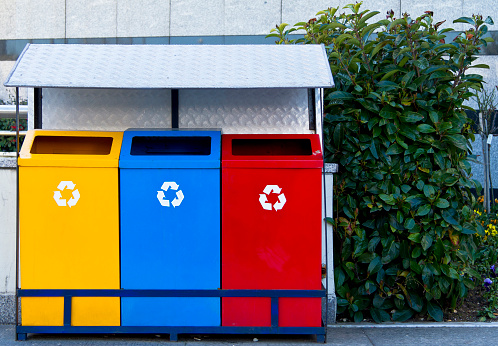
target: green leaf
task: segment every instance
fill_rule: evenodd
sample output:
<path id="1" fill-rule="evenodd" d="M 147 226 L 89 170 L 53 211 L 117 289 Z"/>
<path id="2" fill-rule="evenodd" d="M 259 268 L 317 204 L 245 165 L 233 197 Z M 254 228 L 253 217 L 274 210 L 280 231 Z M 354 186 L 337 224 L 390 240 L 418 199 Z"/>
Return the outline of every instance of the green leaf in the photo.
<path id="1" fill-rule="evenodd" d="M 416 61 L 415 60 L 414 65 L 419 68 L 424 70 L 428 68 L 429 67 L 429 63 L 426 58 L 422 57 Z"/>
<path id="2" fill-rule="evenodd" d="M 433 123 L 436 124 L 440 122 L 441 118 L 439 113 L 435 111 L 429 111 L 429 116 Z"/>
<path id="3" fill-rule="evenodd" d="M 376 45 L 374 49 L 372 51 L 370 55 L 370 60 L 372 60 L 375 55 L 387 44 L 389 43 L 387 40 Z"/>
<path id="4" fill-rule="evenodd" d="M 470 67 L 471 68 L 481 68 L 488 69 L 490 68 L 489 65 L 483 64 L 477 64 Z"/>
<path id="5" fill-rule="evenodd" d="M 427 310 L 430 316 L 435 320 L 439 322 L 441 322 L 443 319 L 443 314 L 442 310 L 438 305 L 433 303 L 432 301 L 428 301 L 427 304 Z"/>
<path id="6" fill-rule="evenodd" d="M 435 195 L 435 190 L 433 186 L 431 185 L 425 185 L 423 188 L 423 190 L 425 197 L 430 198 Z"/>
<path id="7" fill-rule="evenodd" d="M 422 251 L 422 250 L 419 246 L 415 247 L 411 254 L 412 258 L 417 258 L 421 255 Z"/>
<path id="8" fill-rule="evenodd" d="M 413 229 L 414 226 L 415 228 L 415 220 L 414 220 L 411 218 L 408 219 L 405 219 L 405 225 L 404 223 L 403 227 L 404 225 L 407 230 Z"/>
<path id="9" fill-rule="evenodd" d="M 399 117 L 401 121 L 406 122 L 413 123 L 424 119 L 424 118 L 421 114 L 414 112 L 410 111 L 406 111 L 401 114 L 403 115 Z"/>
<path id="10" fill-rule="evenodd" d="M 426 251 L 430 248 L 433 242 L 433 239 L 431 235 L 427 234 L 424 234 L 422 238 L 421 243 L 423 250 Z"/>
<path id="11" fill-rule="evenodd" d="M 362 255 L 358 257 L 358 262 L 365 263 L 369 263 L 375 259 L 378 255 L 374 253 L 363 253 Z"/>
<path id="12" fill-rule="evenodd" d="M 458 226 L 459 224 L 454 217 L 456 214 L 455 210 L 451 209 L 452 210 L 443 210 L 442 212 L 442 216 L 444 220 L 450 224 Z"/>
<path id="13" fill-rule="evenodd" d="M 444 246 L 441 239 L 439 238 L 436 242 L 434 249 L 434 255 L 435 255 L 437 260 L 440 261 L 442 257 L 444 254 Z"/>
<path id="14" fill-rule="evenodd" d="M 417 131 L 421 132 L 422 133 L 431 133 L 436 131 L 435 128 L 430 125 L 426 124 L 421 124 L 417 126 Z"/>
<path id="15" fill-rule="evenodd" d="M 349 303 L 346 299 L 340 298 L 338 298 L 337 301 L 337 305 L 340 306 L 348 306 L 349 304 Z"/>
<path id="16" fill-rule="evenodd" d="M 381 257 L 379 256 L 377 256 L 369 265 L 367 270 L 370 275 L 374 274 L 379 271 L 382 267 Z"/>
<path id="17" fill-rule="evenodd" d="M 459 276 L 455 269 L 451 267 L 447 264 L 441 264 L 441 270 L 443 273 L 443 274 L 452 279 L 459 279 Z"/>
<path id="18" fill-rule="evenodd" d="M 463 135 L 458 135 L 454 134 L 456 135 L 448 135 L 445 137 L 449 138 L 454 145 L 463 150 L 467 150 L 467 141 Z"/>
<path id="19" fill-rule="evenodd" d="M 336 147 L 340 147 L 342 143 L 343 136 L 342 125 L 343 124 L 339 123 L 335 126 L 333 133 L 333 138 L 334 144 Z"/>
<path id="20" fill-rule="evenodd" d="M 344 272 L 340 267 L 336 267 L 334 270 L 334 278 L 336 286 L 338 287 L 342 286 L 344 282 L 346 277 Z"/>
<path id="21" fill-rule="evenodd" d="M 334 91 L 327 96 L 326 99 L 330 101 L 335 100 L 351 100 L 355 99 L 355 96 L 350 93 L 342 91 Z"/>
<path id="22" fill-rule="evenodd" d="M 385 89 L 382 91 L 389 91 L 399 89 L 400 87 L 397 83 L 390 81 L 385 81 L 385 80 L 377 83 L 377 86 L 382 89 Z"/>
<path id="23" fill-rule="evenodd" d="M 371 153 L 374 158 L 377 159 L 379 158 L 376 148 L 375 142 L 372 138 L 372 140 L 369 147 Z"/>
<path id="24" fill-rule="evenodd" d="M 414 271 L 416 273 L 420 275 L 422 273 L 422 269 L 418 263 L 414 260 L 410 260 L 410 269 Z"/>
<path id="25" fill-rule="evenodd" d="M 409 306 L 414 310 L 417 312 L 421 312 L 423 308 L 423 302 L 419 295 L 418 295 L 414 292 L 409 291 Z"/>
<path id="26" fill-rule="evenodd" d="M 420 243 L 422 238 L 422 235 L 419 233 L 413 233 L 408 236 L 408 239 L 416 243 Z"/>
<path id="27" fill-rule="evenodd" d="M 385 74 L 381 79 L 381 81 L 385 80 L 389 78 L 396 73 L 402 70 L 397 69 L 393 69 L 395 70 L 392 70 Z"/>
<path id="28" fill-rule="evenodd" d="M 382 108 L 379 114 L 382 118 L 389 119 L 394 119 L 396 116 L 397 112 L 393 107 L 389 106 L 386 106 Z"/>
<path id="29" fill-rule="evenodd" d="M 350 34 L 349 34 L 343 33 L 345 34 L 341 34 L 338 38 L 337 36 L 336 43 L 336 45 L 340 46 L 342 42 L 346 39 L 351 38 L 352 38 L 354 37 Z"/>
<path id="30" fill-rule="evenodd" d="M 395 143 L 391 145 L 386 152 L 386 155 L 394 155 L 402 153 L 405 150 L 402 147 Z"/>
<path id="31" fill-rule="evenodd" d="M 374 16 L 380 13 L 379 11 L 372 11 L 368 13 L 361 17 L 361 19 L 359 23 L 364 23 L 369 19 Z"/>
<path id="32" fill-rule="evenodd" d="M 438 198 L 435 204 L 438 208 L 443 208 L 441 209 L 447 208 L 451 205 L 449 203 L 446 199 L 442 198 Z"/>
<path id="33" fill-rule="evenodd" d="M 363 313 L 361 311 L 357 311 L 354 315 L 354 322 L 358 323 L 363 321 Z"/>
<path id="34" fill-rule="evenodd" d="M 475 25 L 475 23 L 473 19 L 468 17 L 461 17 L 453 21 L 453 23 L 465 23 L 469 24 L 473 26 Z"/>
<path id="35" fill-rule="evenodd" d="M 385 311 L 381 309 L 375 308 L 371 308 L 370 311 L 371 316 L 374 321 L 378 323 L 387 322 L 391 320 L 391 319 L 388 313 Z"/>
<path id="36" fill-rule="evenodd" d="M 392 195 L 383 194 L 379 194 L 379 197 L 386 203 L 390 205 L 394 205 L 396 202 Z"/>
<path id="37" fill-rule="evenodd" d="M 375 251 L 375 249 L 380 241 L 380 237 L 374 237 L 369 241 L 368 246 L 368 251 L 373 252 Z"/>
<path id="38" fill-rule="evenodd" d="M 398 310 L 394 313 L 392 317 L 394 321 L 403 322 L 409 319 L 413 316 L 413 311 L 410 309 L 406 309 L 402 310 Z"/>
<path id="39" fill-rule="evenodd" d="M 427 215 L 431 211 L 431 207 L 430 204 L 426 204 L 418 208 L 416 215 L 419 216 L 423 216 Z"/>

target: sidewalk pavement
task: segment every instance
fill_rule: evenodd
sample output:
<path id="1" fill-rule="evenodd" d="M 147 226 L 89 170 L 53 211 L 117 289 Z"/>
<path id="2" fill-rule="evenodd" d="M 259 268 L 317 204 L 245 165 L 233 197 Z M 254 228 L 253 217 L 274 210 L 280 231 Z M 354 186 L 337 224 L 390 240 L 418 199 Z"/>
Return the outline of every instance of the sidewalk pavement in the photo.
<path id="1" fill-rule="evenodd" d="M 465 345 L 498 345 L 498 323 L 432 323 L 406 324 L 402 323 L 382 324 L 338 324 L 328 328 L 326 345 L 390 345 L 412 345 L 416 346 L 429 345 L 433 346 L 442 345 L 446 346 Z M 208 345 L 212 346 L 247 345 L 259 346 L 268 345 L 319 345 L 312 336 L 238 335 L 179 335 L 179 341 L 169 341 L 169 335 L 51 335 L 29 334 L 27 341 L 15 341 L 15 329 L 13 325 L 0 325 L 0 346 L 35 346 L 62 346 L 66 345 L 77 346 L 112 345 L 133 346 L 144 345 L 149 346 L 169 344 L 181 346 L 186 345 Z"/>

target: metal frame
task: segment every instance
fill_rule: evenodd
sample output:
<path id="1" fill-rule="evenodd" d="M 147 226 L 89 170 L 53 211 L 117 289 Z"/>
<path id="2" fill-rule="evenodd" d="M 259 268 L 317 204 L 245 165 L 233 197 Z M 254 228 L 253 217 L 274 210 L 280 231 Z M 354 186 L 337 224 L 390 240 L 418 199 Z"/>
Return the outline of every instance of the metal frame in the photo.
<path id="1" fill-rule="evenodd" d="M 17 159 L 16 162 L 16 259 L 15 263 L 16 267 L 16 282 L 15 303 L 15 307 L 16 329 L 19 324 L 19 300 L 18 296 L 19 284 L 19 275 L 20 267 L 19 269 L 20 235 L 20 219 L 19 196 L 19 167 Z M 19 158 L 20 149 L 19 132 L 19 126 L 20 122 L 19 115 L 19 88 L 17 87 L 15 88 L 16 118 L 16 157 Z M 18 339 L 18 335 L 16 331 L 15 341 L 19 340 Z"/>
<path id="2" fill-rule="evenodd" d="M 282 327 L 278 326 L 279 316 L 279 298 L 286 297 L 326 298 L 326 290 L 138 290 L 126 289 L 122 290 L 102 289 L 85 290 L 75 289 L 17 289 L 17 297 L 64 297 L 64 319 L 63 326 L 22 326 L 16 325 L 16 340 L 27 340 L 27 333 L 87 333 L 102 334 L 127 333 L 146 334 L 150 333 L 170 335 L 170 340 L 178 341 L 178 334 L 301 334 L 315 334 L 318 342 L 325 342 L 326 332 L 326 323 L 319 327 Z M 204 327 L 196 326 L 77 326 L 71 326 L 72 297 L 221 297 L 266 297 L 271 299 L 271 327 L 243 327 L 209 326 Z"/>
<path id="3" fill-rule="evenodd" d="M 324 343 L 326 339 L 328 310 L 328 279 L 321 290 L 173 290 L 89 289 L 21 289 L 19 284 L 20 242 L 19 177 L 19 167 L 17 163 L 16 167 L 17 177 L 16 230 L 16 288 L 15 297 L 16 331 L 15 340 L 27 340 L 27 333 L 34 333 L 69 334 L 73 333 L 84 334 L 118 334 L 123 333 L 146 334 L 169 334 L 172 341 L 178 340 L 178 334 L 273 334 L 283 335 L 288 334 L 315 335 L 318 342 Z M 267 327 L 191 326 L 71 326 L 72 297 L 221 297 L 259 297 L 271 299 L 271 326 Z M 25 326 L 19 325 L 19 297 L 64 297 L 64 318 L 63 326 Z M 325 314 L 320 327 L 279 327 L 279 301 L 281 297 L 302 298 L 321 298 L 325 305 Z M 310 128 L 322 137 L 322 148 L 324 147 L 322 131 L 323 125 L 323 92 L 321 88 L 308 88 L 308 105 L 314 105 L 309 111 Z M 42 128 L 42 88 L 35 88 L 35 128 Z M 19 87 L 16 87 L 16 144 L 17 158 L 20 154 L 19 139 Z M 178 126 L 178 113 L 175 120 L 174 103 L 178 110 L 178 90 L 172 89 L 172 125 Z M 328 276 L 327 232 L 325 229 L 325 259 Z M 323 173 L 323 194 L 326 190 L 324 174 Z M 317 102 L 317 106 L 312 102 L 314 98 Z"/>

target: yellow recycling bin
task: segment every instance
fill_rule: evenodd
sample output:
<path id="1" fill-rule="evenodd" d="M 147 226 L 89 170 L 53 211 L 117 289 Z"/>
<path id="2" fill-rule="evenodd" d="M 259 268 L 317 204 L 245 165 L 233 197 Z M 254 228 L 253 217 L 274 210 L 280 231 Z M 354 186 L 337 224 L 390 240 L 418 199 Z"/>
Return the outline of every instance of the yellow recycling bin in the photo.
<path id="1" fill-rule="evenodd" d="M 20 248 L 20 289 L 120 289 L 119 255 L 118 163 L 123 133 L 115 132 L 64 131 L 34 130 L 27 133 L 19 158 Z M 73 297 L 72 302 L 72 313 L 71 320 L 73 326 L 120 326 L 120 297 Z M 64 318 L 63 307 L 64 297 L 22 297 L 21 302 L 23 326 L 62 326 Z"/>

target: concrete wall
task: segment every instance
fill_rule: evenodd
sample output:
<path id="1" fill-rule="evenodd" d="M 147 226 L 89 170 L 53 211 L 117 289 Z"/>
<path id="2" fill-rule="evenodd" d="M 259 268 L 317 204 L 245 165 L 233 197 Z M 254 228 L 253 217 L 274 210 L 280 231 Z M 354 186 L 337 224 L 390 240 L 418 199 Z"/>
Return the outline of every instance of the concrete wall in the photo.
<path id="1" fill-rule="evenodd" d="M 15 264 L 15 259 L 16 249 L 15 244 L 16 226 L 16 178 L 15 159 L 0 158 L 0 323 L 12 323 L 15 319 L 14 311 L 15 311 L 14 305 L 15 279 L 16 275 Z"/>
<path id="2" fill-rule="evenodd" d="M 69 38 L 125 37 L 188 36 L 233 35 L 265 35 L 277 23 L 285 22 L 291 24 L 311 18 L 319 11 L 329 7 L 344 6 L 355 1 L 345 0 L 305 0 L 256 0 L 252 1 L 238 0 L 172 0 L 168 1 L 152 0 L 135 1 L 131 0 L 48 0 L 42 1 L 15 0 L 2 2 L 2 11 L 0 11 L 0 39 L 46 39 Z M 433 10 L 436 21 L 447 20 L 444 26 L 462 30 L 465 24 L 451 24 L 452 20 L 462 16 L 469 16 L 473 13 L 481 13 L 498 19 L 498 8 L 494 0 L 483 0 L 478 2 L 467 0 L 450 0 L 441 2 L 430 0 L 387 0 L 381 1 L 363 0 L 363 8 L 380 11 L 378 18 L 385 15 L 386 11 L 393 9 L 397 16 L 405 12 L 417 16 L 428 10 Z M 489 28 L 495 31 L 498 27 L 494 25 Z"/>
<path id="3" fill-rule="evenodd" d="M 325 8 L 338 5 L 340 1 L 257 0 L 252 1 L 232 0 L 211 0 L 207 1 L 187 0 L 173 0 L 169 1 L 149 0 L 138 1 L 130 0 L 47 0 L 43 1 L 16 0 L 12 1 L 3 1 L 3 6 L 0 12 L 0 39 L 46 39 L 69 38 L 120 37 L 239 35 L 252 35 L 267 34 L 274 25 L 283 21 L 294 23 L 314 16 L 316 12 Z"/>
<path id="4" fill-rule="evenodd" d="M 482 140 L 480 135 L 476 135 L 476 139 L 473 143 L 473 153 L 478 156 L 477 159 L 481 164 L 477 163 L 471 163 L 473 178 L 480 182 L 483 188 L 484 186 L 484 170 L 482 148 Z M 498 135 L 495 135 L 492 140 L 490 154 L 491 179 L 493 184 L 494 189 L 498 188 Z"/>

